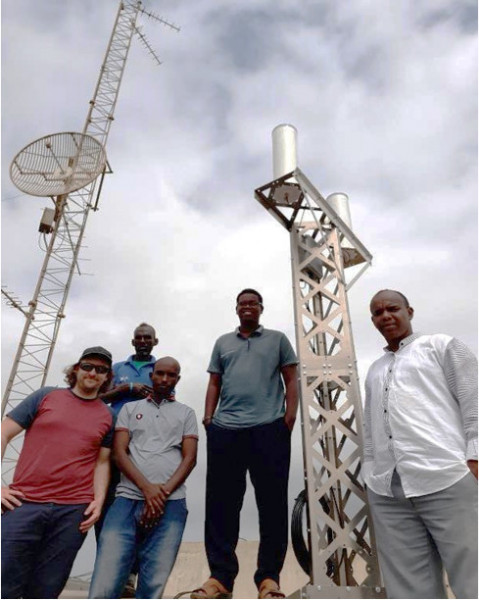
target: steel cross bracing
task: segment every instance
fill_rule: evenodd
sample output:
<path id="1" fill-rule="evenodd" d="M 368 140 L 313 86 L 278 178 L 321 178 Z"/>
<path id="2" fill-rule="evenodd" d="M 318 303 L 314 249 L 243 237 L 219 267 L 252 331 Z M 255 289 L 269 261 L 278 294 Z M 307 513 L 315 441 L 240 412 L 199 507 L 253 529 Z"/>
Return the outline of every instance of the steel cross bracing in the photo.
<path id="1" fill-rule="evenodd" d="M 55 198 L 56 222 L 50 238 L 45 257 L 33 297 L 29 304 L 29 311 L 2 401 L 2 414 L 15 406 L 27 395 L 45 384 L 46 379 L 65 306 L 74 272 L 79 271 L 78 258 L 89 213 L 98 199 L 103 175 L 79 191 Z M 106 144 L 132 39 L 135 29 L 138 13 L 141 9 L 141 2 L 124 0 L 120 2 L 116 18 L 84 127 L 82 132 L 95 137 L 102 145 Z M 23 442 L 23 436 L 17 436 L 11 443 L 4 458 L 2 477 L 7 484 L 10 480 Z"/>
<path id="2" fill-rule="evenodd" d="M 374 540 L 364 489 L 359 479 L 362 442 L 361 420 L 362 411 L 347 292 L 371 261 L 372 256 L 301 171 L 297 170 L 255 190 L 255 197 L 290 233 L 296 337 L 298 355 L 305 481 L 307 496 L 307 522 L 311 563 L 311 582 L 291 597 L 320 598 L 362 598 L 385 597 L 381 585 Z"/>

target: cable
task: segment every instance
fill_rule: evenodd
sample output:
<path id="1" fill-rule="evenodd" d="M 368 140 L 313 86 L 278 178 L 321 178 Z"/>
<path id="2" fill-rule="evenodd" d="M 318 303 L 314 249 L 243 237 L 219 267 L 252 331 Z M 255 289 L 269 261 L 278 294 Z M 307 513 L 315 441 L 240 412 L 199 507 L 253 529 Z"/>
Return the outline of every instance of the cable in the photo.
<path id="1" fill-rule="evenodd" d="M 291 524 L 291 534 L 293 549 L 297 560 L 304 572 L 310 577 L 312 577 L 312 568 L 311 551 L 304 539 L 303 530 L 303 514 L 304 508 L 307 504 L 306 490 L 302 490 L 296 498 L 292 513 Z M 327 567 L 326 575 L 331 578 L 335 571 L 334 561 L 330 558 L 326 561 Z M 319 501 L 324 512 L 329 515 L 329 507 L 326 499 L 323 496 Z M 328 544 L 334 539 L 332 530 L 328 526 L 327 533 Z"/>

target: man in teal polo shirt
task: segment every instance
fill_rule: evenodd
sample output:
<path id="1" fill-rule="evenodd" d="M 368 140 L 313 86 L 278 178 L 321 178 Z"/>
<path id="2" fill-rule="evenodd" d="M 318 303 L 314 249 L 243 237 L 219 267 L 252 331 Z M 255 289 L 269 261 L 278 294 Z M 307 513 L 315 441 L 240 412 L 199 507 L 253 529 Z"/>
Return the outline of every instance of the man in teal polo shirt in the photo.
<path id="1" fill-rule="evenodd" d="M 239 518 L 246 486 L 246 475 L 248 471 L 254 487 L 259 516 L 260 538 L 257 570 L 254 577 L 261 598 L 280 598 L 285 596 L 279 589 L 279 577 L 287 550 L 288 532 L 287 494 L 290 457 L 290 436 L 295 422 L 298 403 L 297 382 L 297 359 L 291 344 L 282 332 L 263 328 L 259 323 L 263 308 L 262 296 L 255 290 L 248 288 L 238 294 L 236 310 L 241 325 L 233 332 L 223 335 L 216 341 L 208 370 L 210 378 L 206 396 L 204 423 L 207 433 L 207 473 L 205 543 L 211 576 L 201 587 L 192 593 L 191 598 L 230 597 L 238 570 L 238 561 L 235 553 L 239 532 Z"/>
<path id="2" fill-rule="evenodd" d="M 102 400 L 110 406 L 116 418 L 124 404 L 147 397 L 152 392 L 150 376 L 153 370 L 156 359 L 151 353 L 153 348 L 158 342 L 155 330 L 151 325 L 143 322 L 135 328 L 131 342 L 136 352 L 125 361 L 114 363 L 112 368 L 113 376 L 110 389 L 101 396 Z M 115 498 L 115 491 L 120 479 L 120 471 L 112 464 L 110 484 L 105 502 L 102 516 L 95 527 L 97 538 L 100 533 L 106 513 Z"/>
<path id="3" fill-rule="evenodd" d="M 113 365 L 113 377 L 111 389 L 102 396 L 103 401 L 111 405 L 113 412 L 117 417 L 124 404 L 146 397 L 152 392 L 150 376 L 152 372 L 156 359 L 151 353 L 154 346 L 158 344 L 155 329 L 147 323 L 142 323 L 135 328 L 131 342 L 135 349 L 135 354 L 129 356 L 126 361 L 118 362 Z"/>
<path id="4" fill-rule="evenodd" d="M 135 328 L 131 342 L 136 352 L 125 361 L 118 362 L 113 365 L 113 376 L 110 389 L 101 396 L 104 402 L 110 405 L 115 417 L 119 415 L 121 408 L 126 404 L 146 397 L 152 393 L 151 380 L 150 376 L 153 370 L 156 359 L 151 353 L 154 347 L 158 344 L 155 329 L 149 324 L 142 322 Z M 115 499 L 115 492 L 120 479 L 120 472 L 112 461 L 110 481 L 101 518 L 95 525 L 95 533 L 98 540 L 106 514 Z M 133 573 L 128 582 L 125 592 L 126 597 L 134 597 L 136 567 L 133 567 Z"/>

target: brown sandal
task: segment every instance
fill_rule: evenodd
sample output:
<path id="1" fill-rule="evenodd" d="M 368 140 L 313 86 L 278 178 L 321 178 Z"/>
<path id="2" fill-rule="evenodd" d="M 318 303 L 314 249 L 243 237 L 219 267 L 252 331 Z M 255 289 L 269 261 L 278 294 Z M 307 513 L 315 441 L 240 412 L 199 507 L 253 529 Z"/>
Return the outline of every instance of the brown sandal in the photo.
<path id="1" fill-rule="evenodd" d="M 232 593 L 227 591 L 225 587 L 217 580 L 213 578 L 209 578 L 201 587 L 196 589 L 191 593 L 190 598 L 195 599 L 232 599 Z"/>
<path id="2" fill-rule="evenodd" d="M 277 582 L 272 579 L 266 579 L 261 582 L 259 588 L 259 592 L 258 599 L 281 599 L 285 598 L 285 594 L 281 591 L 279 586 Z"/>

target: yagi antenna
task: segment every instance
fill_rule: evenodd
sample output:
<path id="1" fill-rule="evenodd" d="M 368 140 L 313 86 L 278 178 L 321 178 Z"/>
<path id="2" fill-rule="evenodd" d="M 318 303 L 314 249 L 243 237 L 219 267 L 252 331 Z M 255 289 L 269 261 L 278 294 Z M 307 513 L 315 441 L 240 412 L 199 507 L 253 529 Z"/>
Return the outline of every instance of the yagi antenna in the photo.
<path id="1" fill-rule="evenodd" d="M 161 65 L 162 63 L 154 50 L 146 38 L 144 34 L 142 34 L 139 28 L 135 26 L 135 31 L 136 33 L 139 37 L 144 47 L 153 58 L 158 65 Z"/>
<path id="2" fill-rule="evenodd" d="M 167 21 L 161 17 L 151 12 L 144 9 L 140 9 L 139 12 L 149 17 L 178 32 L 180 31 L 180 27 L 177 26 Z"/>
<path id="3" fill-rule="evenodd" d="M 1 293 L 7 305 L 11 307 L 16 308 L 26 316 L 28 316 L 28 312 L 22 307 L 22 302 L 12 294 L 6 291 L 4 287 L 1 288 Z"/>
<path id="4" fill-rule="evenodd" d="M 138 26 L 134 25 L 134 30 L 140 39 L 144 47 L 157 64 L 160 65 L 162 64 L 157 54 L 153 48 L 144 34 L 143 34 Z M 138 12 L 145 15 L 179 33 L 180 28 L 172 23 L 171 23 L 154 13 L 141 8 Z"/>

